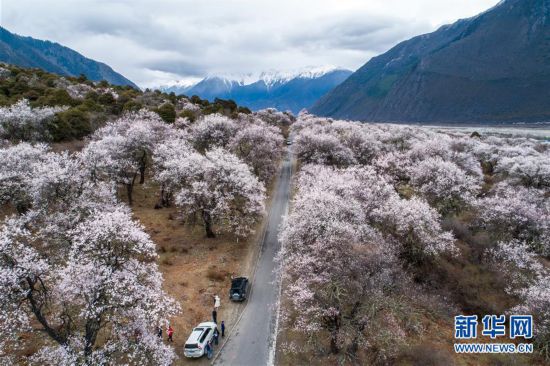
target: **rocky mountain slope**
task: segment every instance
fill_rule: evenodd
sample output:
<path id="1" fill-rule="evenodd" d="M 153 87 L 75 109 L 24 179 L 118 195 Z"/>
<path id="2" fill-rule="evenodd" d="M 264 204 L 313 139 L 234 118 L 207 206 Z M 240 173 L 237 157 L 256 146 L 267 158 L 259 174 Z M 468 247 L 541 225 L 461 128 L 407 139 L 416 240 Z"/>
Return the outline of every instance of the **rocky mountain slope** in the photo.
<path id="1" fill-rule="evenodd" d="M 27 67 L 39 68 L 46 71 L 66 76 L 78 76 L 83 73 L 89 80 L 96 81 L 105 80 L 113 85 L 130 86 L 138 88 L 135 84 L 105 64 L 88 58 L 73 50 L 60 44 L 17 35 L 10 32 L 4 28 L 0 26 L 0 61 L 3 62 L 23 67 Z"/>
<path id="2" fill-rule="evenodd" d="M 505 0 L 480 15 L 445 26 L 432 33 L 416 37 L 399 44 L 387 52 L 372 59 L 340 85 L 318 101 L 311 110 L 316 114 L 341 118 L 376 121 L 445 123 L 450 122 L 527 122 L 550 121 L 550 0 Z"/>

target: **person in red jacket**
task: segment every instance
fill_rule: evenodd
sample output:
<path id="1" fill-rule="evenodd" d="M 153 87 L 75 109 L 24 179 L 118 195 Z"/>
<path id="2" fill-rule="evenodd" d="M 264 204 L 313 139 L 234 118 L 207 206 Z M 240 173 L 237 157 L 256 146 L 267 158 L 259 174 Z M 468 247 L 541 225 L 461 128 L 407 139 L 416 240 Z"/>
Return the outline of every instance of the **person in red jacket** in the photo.
<path id="1" fill-rule="evenodd" d="M 168 340 L 169 342 L 173 342 L 173 333 L 174 331 L 171 325 L 169 325 L 167 332 L 168 336 Z"/>

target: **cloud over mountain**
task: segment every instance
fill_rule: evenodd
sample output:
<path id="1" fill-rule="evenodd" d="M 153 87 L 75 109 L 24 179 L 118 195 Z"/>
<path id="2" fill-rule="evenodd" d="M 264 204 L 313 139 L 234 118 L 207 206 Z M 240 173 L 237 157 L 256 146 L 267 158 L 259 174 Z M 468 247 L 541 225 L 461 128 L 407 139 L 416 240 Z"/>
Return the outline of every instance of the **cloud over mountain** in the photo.
<path id="1" fill-rule="evenodd" d="M 497 0 L 424 0 L 412 2 L 407 0 L 348 0 L 344 1 L 314 0 L 295 1 L 287 0 L 256 1 L 252 0 L 221 1 L 163 0 L 152 3 L 144 0 L 129 1 L 121 0 L 100 2 L 89 0 L 79 1 L 77 7 L 71 0 L 54 0 L 46 2 L 22 0 L 2 2 L 2 25 L 16 33 L 61 43 L 91 58 L 107 63 L 141 86 L 152 86 L 184 78 L 198 80 L 208 74 L 256 72 L 271 69 L 291 69 L 307 65 L 336 64 L 349 69 L 356 69 L 367 59 L 386 50 L 399 41 L 420 33 L 430 31 L 440 25 L 460 17 L 471 16 L 497 2 Z"/>

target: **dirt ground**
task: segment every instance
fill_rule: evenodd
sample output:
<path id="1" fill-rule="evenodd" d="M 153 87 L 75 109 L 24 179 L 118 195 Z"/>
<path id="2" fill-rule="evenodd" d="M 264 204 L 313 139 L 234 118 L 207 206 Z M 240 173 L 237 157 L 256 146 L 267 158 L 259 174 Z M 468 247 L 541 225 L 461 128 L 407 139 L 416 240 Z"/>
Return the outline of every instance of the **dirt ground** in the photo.
<path id="1" fill-rule="evenodd" d="M 143 224 L 157 246 L 160 269 L 164 277 L 164 288 L 181 306 L 181 313 L 170 321 L 174 329 L 174 346 L 179 358 L 174 365 L 205 365 L 209 363 L 205 356 L 198 360 L 184 358 L 183 346 L 193 327 L 203 321 L 211 321 L 215 294 L 221 298 L 221 305 L 217 316 L 219 324 L 224 319 L 226 327 L 226 334 L 230 332 L 245 304 L 229 302 L 228 296 L 231 276 L 244 275 L 250 277 L 253 271 L 253 267 L 259 248 L 258 242 L 263 231 L 263 221 L 258 224 L 255 233 L 245 240 L 229 235 L 220 235 L 213 239 L 206 239 L 204 229 L 201 225 L 194 226 L 184 225 L 177 217 L 177 210 L 173 208 L 153 209 L 158 197 L 158 188 L 150 181 L 142 186 L 135 185 L 133 215 Z M 164 328 L 164 337 L 166 342 L 166 332 Z M 122 193 L 121 198 L 125 197 Z"/>
<path id="2" fill-rule="evenodd" d="M 455 341 L 453 337 L 453 322 L 448 319 L 430 316 L 423 316 L 422 323 L 424 330 L 422 334 L 406 338 L 409 347 L 396 345 L 396 353 L 401 355 L 386 364 L 405 366 L 432 365 L 461 366 L 517 366 L 538 365 L 542 366 L 547 364 L 541 358 L 536 356 L 515 354 L 511 355 L 483 354 L 456 354 L 453 350 L 453 343 L 461 343 Z M 328 337 L 325 333 L 320 340 L 324 347 L 322 351 L 315 355 L 308 352 L 286 353 L 283 349 L 285 341 L 292 341 L 297 343 L 299 350 L 303 343 L 303 335 L 299 335 L 283 330 L 278 335 L 276 365 L 285 366 L 310 365 L 323 366 L 340 365 L 343 355 L 332 356 L 328 352 Z M 372 354 L 360 351 L 355 360 L 347 359 L 347 365 L 368 365 L 373 363 Z"/>

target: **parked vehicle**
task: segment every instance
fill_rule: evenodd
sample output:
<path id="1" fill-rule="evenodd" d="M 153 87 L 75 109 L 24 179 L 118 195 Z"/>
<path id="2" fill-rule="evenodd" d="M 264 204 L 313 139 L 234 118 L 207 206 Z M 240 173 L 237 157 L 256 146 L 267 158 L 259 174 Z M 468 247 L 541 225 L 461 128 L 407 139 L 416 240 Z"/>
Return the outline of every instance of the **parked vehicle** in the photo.
<path id="1" fill-rule="evenodd" d="M 293 142 L 289 139 L 286 140 L 286 145 L 291 145 L 292 143 Z"/>
<path id="2" fill-rule="evenodd" d="M 212 322 L 203 322 L 193 329 L 184 346 L 184 356 L 191 358 L 197 358 L 202 357 L 205 353 L 206 345 L 212 341 L 216 327 L 216 323 Z"/>
<path id="3" fill-rule="evenodd" d="M 249 284 L 248 278 L 244 277 L 237 277 L 232 279 L 229 295 L 230 300 L 235 301 L 242 301 L 246 299 L 248 290 L 248 282 Z"/>

